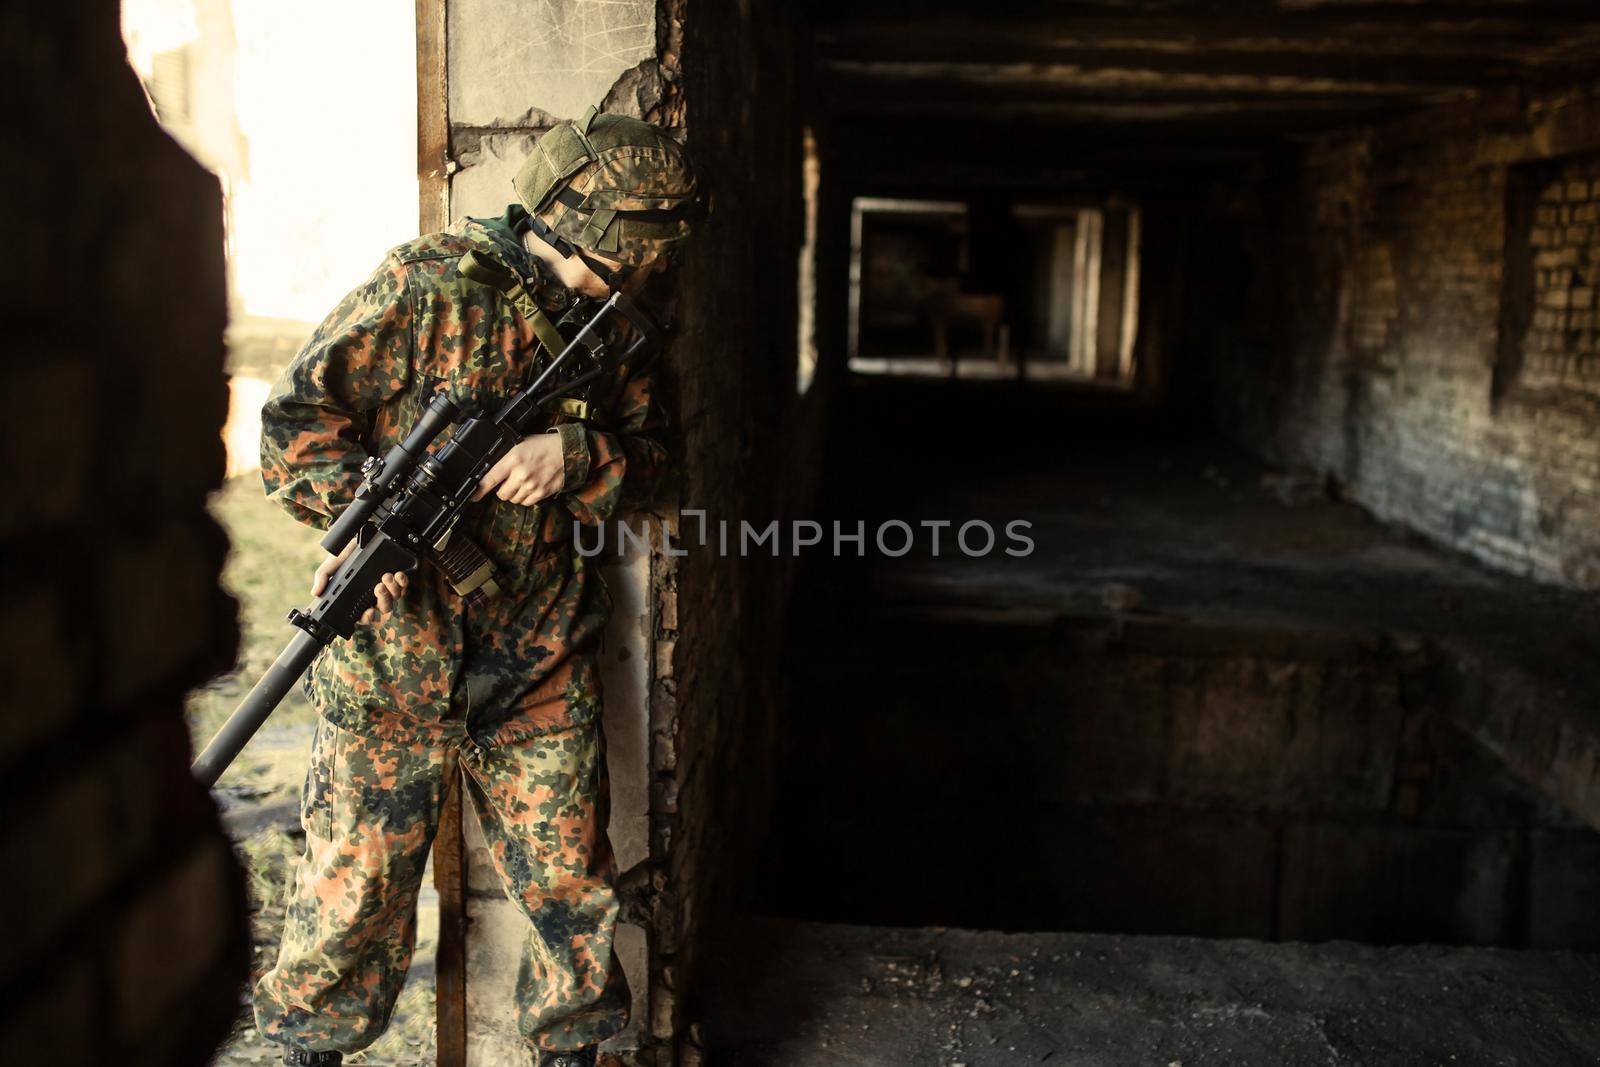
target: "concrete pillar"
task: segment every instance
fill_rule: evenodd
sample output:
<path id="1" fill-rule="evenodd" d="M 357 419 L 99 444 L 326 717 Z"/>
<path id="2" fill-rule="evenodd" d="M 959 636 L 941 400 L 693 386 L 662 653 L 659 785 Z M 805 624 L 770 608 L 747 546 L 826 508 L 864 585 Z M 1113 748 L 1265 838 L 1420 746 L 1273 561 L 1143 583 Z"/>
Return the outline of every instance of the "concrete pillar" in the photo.
<path id="1" fill-rule="evenodd" d="M 613 757 L 614 843 L 625 864 L 642 854 L 638 831 L 647 829 L 648 864 L 637 868 L 625 898 L 625 920 L 641 924 L 624 944 L 624 964 L 648 1008 L 626 1040 L 647 1045 L 641 1060 L 661 1067 L 698 1062 L 695 1032 L 683 1006 L 692 1002 L 705 935 L 729 913 L 759 845 L 780 705 L 771 683 L 782 629 L 791 561 L 725 557 L 698 537 L 698 523 L 802 512 L 807 482 L 795 473 L 820 453 L 826 375 L 799 402 L 795 388 L 797 266 L 803 230 L 797 32 L 790 7 L 729 0 L 540 0 L 418 0 L 419 161 L 423 216 L 441 227 L 449 216 L 498 211 L 511 194 L 510 175 L 535 135 L 593 103 L 654 122 L 684 135 L 713 199 L 680 273 L 677 338 L 667 351 L 662 373 L 678 459 L 675 485 L 650 507 L 656 520 L 676 529 L 680 506 L 686 523 L 680 552 L 665 553 L 658 523 L 647 562 L 626 557 L 608 575 L 619 608 L 606 639 L 607 726 Z M 505 941 L 486 894 L 472 896 L 453 951 L 441 931 L 440 1064 L 509 1062 L 508 1018 L 486 998 L 511 986 Z M 469 962 L 455 968 L 451 990 L 451 952 Z"/>
<path id="2" fill-rule="evenodd" d="M 1096 367 L 1100 297 L 1103 213 L 1095 209 L 1085 209 L 1078 212 L 1073 256 L 1072 319 L 1068 364 L 1077 375 L 1093 377 Z"/>
<path id="3" fill-rule="evenodd" d="M 1094 363 L 1094 373 L 1097 378 L 1115 380 L 1121 375 L 1125 291 L 1129 252 L 1128 245 L 1130 212 L 1125 208 L 1115 207 L 1103 211 L 1101 271 Z"/>
<path id="4" fill-rule="evenodd" d="M 497 215 L 515 198 L 511 178 L 543 130 L 594 105 L 659 121 L 664 89 L 658 64 L 656 6 L 653 0 L 580 0 L 534 5 L 516 0 L 420 0 L 418 19 L 443 29 L 443 44 L 419 49 L 422 66 L 443 62 L 444 71 L 419 69 L 420 114 L 443 126 L 431 140 L 444 159 L 428 162 L 429 130 L 422 130 L 425 218 L 432 209 L 436 219 Z M 650 700 L 655 662 L 655 584 L 662 576 L 650 550 L 630 544 L 602 569 L 615 606 L 603 648 L 605 720 L 612 791 L 611 839 L 623 872 L 648 861 L 650 834 Z M 512 995 L 527 921 L 500 891 L 470 805 L 464 811 L 465 866 L 463 975 L 446 977 L 449 957 L 441 957 L 441 1063 L 458 1055 L 475 1067 L 525 1062 L 527 1049 L 517 1033 Z M 618 952 L 634 993 L 633 1022 L 615 1044 L 626 1049 L 639 1046 L 650 1028 L 649 946 L 645 927 L 626 922 L 618 934 Z M 445 1025 L 464 1026 L 464 1049 L 453 1049 L 442 1033 Z M 637 516 L 633 526 L 659 543 L 659 525 Z M 464 987 L 464 1001 L 452 1007 L 443 1000 Z"/>

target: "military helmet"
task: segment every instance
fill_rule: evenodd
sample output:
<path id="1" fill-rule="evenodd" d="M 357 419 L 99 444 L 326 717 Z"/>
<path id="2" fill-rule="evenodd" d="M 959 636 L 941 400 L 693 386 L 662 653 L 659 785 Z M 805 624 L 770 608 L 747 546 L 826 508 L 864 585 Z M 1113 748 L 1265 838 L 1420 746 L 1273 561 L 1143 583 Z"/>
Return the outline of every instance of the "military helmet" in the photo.
<path id="1" fill-rule="evenodd" d="M 561 123 L 541 136 L 512 182 L 522 203 L 533 216 L 545 213 L 550 225 L 535 224 L 535 231 L 564 255 L 581 254 L 584 249 L 619 260 L 630 269 L 659 256 L 676 258 L 689 235 L 698 204 L 698 184 L 685 150 L 661 128 L 634 118 L 600 113 L 592 106 L 579 121 Z"/>

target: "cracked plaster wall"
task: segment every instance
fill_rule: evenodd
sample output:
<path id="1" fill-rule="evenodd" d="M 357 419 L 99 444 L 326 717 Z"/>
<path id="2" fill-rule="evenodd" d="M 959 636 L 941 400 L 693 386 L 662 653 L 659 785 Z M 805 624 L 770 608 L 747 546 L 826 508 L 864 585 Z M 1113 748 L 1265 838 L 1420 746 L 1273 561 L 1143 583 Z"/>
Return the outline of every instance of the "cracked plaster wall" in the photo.
<path id="1" fill-rule="evenodd" d="M 507 129 L 546 128 L 555 121 L 580 116 L 588 105 L 601 103 L 623 72 L 656 54 L 656 11 L 652 0 L 454 0 L 448 7 L 449 71 L 449 113 L 454 126 Z"/>

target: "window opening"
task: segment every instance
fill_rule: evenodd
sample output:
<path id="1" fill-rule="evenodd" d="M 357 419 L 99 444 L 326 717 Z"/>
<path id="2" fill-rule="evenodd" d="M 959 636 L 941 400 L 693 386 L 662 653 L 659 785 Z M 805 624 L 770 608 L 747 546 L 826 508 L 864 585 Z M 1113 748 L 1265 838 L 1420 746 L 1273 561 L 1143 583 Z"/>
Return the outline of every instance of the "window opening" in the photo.
<path id="1" fill-rule="evenodd" d="M 1138 315 L 1140 221 L 1138 208 L 1113 199 L 1094 204 L 1023 204 L 977 214 L 963 202 L 860 197 L 852 205 L 848 350 L 851 368 L 859 373 L 959 378 L 1066 380 L 1127 387 L 1133 381 Z"/>

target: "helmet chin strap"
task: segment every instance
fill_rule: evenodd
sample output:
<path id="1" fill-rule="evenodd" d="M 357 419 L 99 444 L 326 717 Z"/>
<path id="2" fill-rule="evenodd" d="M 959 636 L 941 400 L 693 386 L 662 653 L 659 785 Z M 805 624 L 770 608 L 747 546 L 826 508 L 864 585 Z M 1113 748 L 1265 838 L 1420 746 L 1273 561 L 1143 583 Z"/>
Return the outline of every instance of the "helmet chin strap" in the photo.
<path id="1" fill-rule="evenodd" d="M 619 291 L 632 275 L 634 268 L 623 265 L 614 268 L 598 261 L 583 250 L 557 234 L 542 220 L 531 214 L 526 217 L 527 227 L 565 259 L 577 258 L 592 272 L 603 281 L 612 292 Z"/>
<path id="2" fill-rule="evenodd" d="M 575 248 L 574 253 L 593 273 L 603 281 L 612 292 L 620 291 L 633 273 L 633 268 L 622 265 L 613 268 L 596 260 L 580 249 Z"/>

